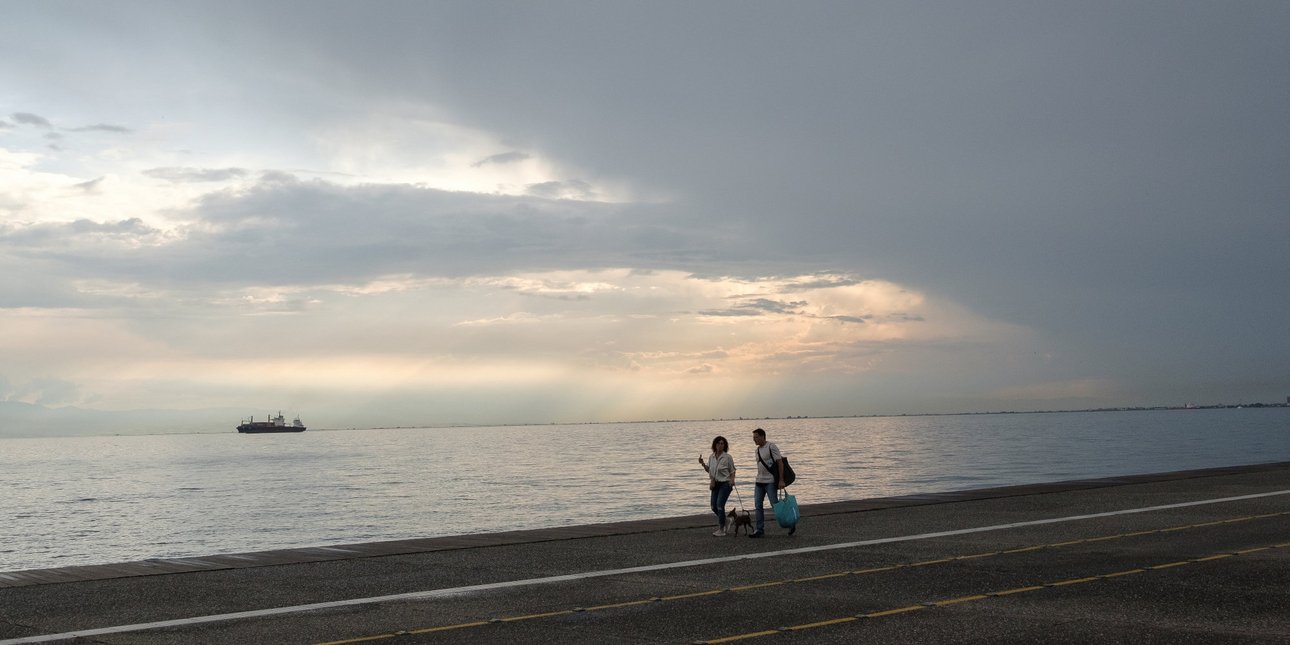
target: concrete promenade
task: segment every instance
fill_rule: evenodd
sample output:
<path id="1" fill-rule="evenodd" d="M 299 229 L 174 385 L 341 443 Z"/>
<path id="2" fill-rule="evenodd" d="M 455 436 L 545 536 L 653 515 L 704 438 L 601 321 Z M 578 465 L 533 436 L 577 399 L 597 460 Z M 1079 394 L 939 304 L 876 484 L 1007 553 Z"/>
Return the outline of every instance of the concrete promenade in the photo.
<path id="1" fill-rule="evenodd" d="M 1290 462 L 812 505 L 805 504 L 798 534 L 789 536 L 770 519 L 765 539 L 713 538 L 710 515 L 493 534 L 0 574 L 0 645 L 39 642 L 152 643 L 683 643 L 706 642 L 805 643 L 1030 643 L 1290 643 Z"/>

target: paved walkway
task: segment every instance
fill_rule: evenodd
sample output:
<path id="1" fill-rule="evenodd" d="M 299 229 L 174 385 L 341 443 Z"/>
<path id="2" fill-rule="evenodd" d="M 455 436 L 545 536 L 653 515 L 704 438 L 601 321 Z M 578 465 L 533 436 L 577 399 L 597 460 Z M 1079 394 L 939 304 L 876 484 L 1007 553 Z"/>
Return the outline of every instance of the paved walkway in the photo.
<path id="1" fill-rule="evenodd" d="M 708 517 L 697 516 L 542 530 L 0 574 L 0 644 L 68 641 L 77 635 L 103 643 L 546 642 L 946 642 L 1290 642 L 1290 463 L 1283 463 L 804 506 L 801 529 L 791 537 L 774 528 L 764 540 L 711 537 Z"/>

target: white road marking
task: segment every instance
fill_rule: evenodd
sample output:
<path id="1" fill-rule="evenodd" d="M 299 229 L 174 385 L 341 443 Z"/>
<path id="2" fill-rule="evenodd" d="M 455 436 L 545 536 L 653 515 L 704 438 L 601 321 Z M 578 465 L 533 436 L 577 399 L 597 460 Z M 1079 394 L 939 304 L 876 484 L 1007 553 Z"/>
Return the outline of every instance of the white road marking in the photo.
<path id="1" fill-rule="evenodd" d="M 909 541 L 921 540 L 1023 527 L 1035 526 L 1246 500 L 1290 494 L 1290 489 L 1270 492 L 1097 513 L 1036 520 L 894 537 L 880 538 L 850 542 L 739 555 L 561 575 L 343 600 L 126 625 L 98 628 L 12 639 L 0 640 L 0 645 L 11 645 L 48 642 L 108 634 L 187 626 L 246 618 L 254 618 L 393 601 L 420 600 L 473 592 L 574 581 L 586 579 L 748 560 Z"/>

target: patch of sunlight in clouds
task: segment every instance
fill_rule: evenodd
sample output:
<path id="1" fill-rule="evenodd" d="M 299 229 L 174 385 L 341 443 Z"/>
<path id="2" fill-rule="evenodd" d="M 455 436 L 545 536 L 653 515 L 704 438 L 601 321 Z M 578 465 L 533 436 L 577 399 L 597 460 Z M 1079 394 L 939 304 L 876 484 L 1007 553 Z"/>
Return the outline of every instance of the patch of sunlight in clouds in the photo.
<path id="1" fill-rule="evenodd" d="M 637 381 L 689 382 L 695 379 L 744 378 L 751 373 L 856 373 L 871 369 L 901 345 L 998 341 L 1022 330 L 983 319 L 954 303 L 936 301 L 894 283 L 836 275 L 750 279 L 702 277 L 679 271 L 638 271 L 617 269 L 598 271 L 567 271 L 466 279 L 456 286 L 438 285 L 422 295 L 433 307 L 469 309 L 484 303 L 487 315 L 453 321 L 452 329 L 469 329 L 473 339 L 458 338 L 467 346 L 477 344 L 512 355 L 564 353 L 563 360 L 594 371 L 632 373 Z"/>
<path id="2" fill-rule="evenodd" d="M 213 185 L 209 182 L 189 182 L 169 181 L 147 172 L 176 164 L 176 157 L 190 165 L 194 160 L 185 155 L 156 151 L 140 146 L 127 152 L 117 149 L 90 149 L 71 151 L 16 152 L 0 148 L 0 214 L 5 214 L 10 223 L 27 225 L 68 222 L 90 219 L 99 222 L 137 219 L 170 235 L 177 234 L 184 223 L 174 219 L 174 212 L 209 192 Z M 249 185 L 258 180 L 259 174 L 249 172 L 233 181 L 222 182 L 229 186 Z"/>
<path id="3" fill-rule="evenodd" d="M 181 379 L 194 370 L 211 375 L 206 379 L 212 385 L 228 388 L 237 387 L 275 388 L 284 383 L 291 383 L 293 388 L 326 391 L 371 392 L 402 388 L 469 387 L 480 385 L 508 387 L 521 386 L 563 378 L 568 375 L 569 367 L 558 364 L 498 359 L 482 363 L 470 357 L 439 356 L 435 357 L 365 354 L 295 358 L 287 356 L 241 357 L 234 359 L 202 359 L 144 364 L 117 375 L 122 377 L 164 380 Z"/>
<path id="4" fill-rule="evenodd" d="M 57 404 L 82 404 L 115 394 L 121 384 L 109 383 L 106 388 L 86 387 L 91 384 L 102 385 L 126 369 L 147 373 L 146 365 L 161 358 L 176 362 L 187 361 L 185 353 L 156 338 L 149 337 L 125 319 L 105 316 L 100 312 L 74 308 L 52 309 L 32 308 L 0 309 L 0 327 L 6 331 L 0 335 L 0 356 L 4 356 L 1 376 L 26 388 L 25 394 L 11 399 L 35 404 L 47 399 L 47 393 L 30 385 L 45 382 L 74 383 L 83 394 L 82 398 L 61 401 Z M 193 376 L 191 372 L 182 378 L 191 382 Z"/>
<path id="5" fill-rule="evenodd" d="M 321 179 L 337 186 L 406 185 L 455 192 L 625 204 L 638 197 L 623 180 L 593 176 L 535 150 L 516 150 L 491 133 L 435 118 L 426 107 L 373 109 L 343 121 L 313 124 L 298 138 L 254 146 L 236 145 L 242 133 L 231 135 L 216 128 L 208 130 L 189 124 L 156 124 L 117 133 L 72 133 L 55 149 L 23 132 L 8 131 L 0 141 L 0 213 L 12 227 L 89 220 L 104 222 L 138 219 L 169 239 L 233 225 L 193 219 L 190 207 L 214 196 L 235 197 L 261 185 L 290 177 Z M 250 226 L 265 223 L 252 218 L 240 224 Z"/>
<path id="6" fill-rule="evenodd" d="M 145 289 L 131 283 L 85 280 L 79 285 L 134 316 L 56 308 L 5 313 L 10 333 L 0 348 L 19 360 L 7 366 L 9 379 L 20 384 L 55 378 L 73 382 L 86 400 L 105 408 L 128 408 L 166 391 L 172 405 L 232 406 L 278 398 L 343 409 L 361 400 L 400 398 L 403 405 L 452 392 L 475 401 L 505 400 L 519 393 L 546 398 L 544 413 L 565 420 L 708 417 L 737 411 L 760 393 L 790 391 L 811 379 L 835 380 L 898 368 L 948 347 L 1016 342 L 1028 333 L 891 282 L 834 273 L 763 278 L 705 277 L 685 272 L 616 268 L 453 278 L 394 275 L 355 285 L 305 285 L 228 289 L 215 294 Z"/>
<path id="7" fill-rule="evenodd" d="M 424 106 L 402 106 L 373 110 L 358 120 L 321 126 L 313 132 L 312 142 L 320 157 L 319 163 L 350 178 L 340 184 L 367 183 L 405 184 L 446 191 L 518 196 L 528 195 L 608 202 L 626 202 L 634 199 L 624 183 L 598 180 L 594 185 L 578 171 L 535 152 L 514 150 L 492 133 L 449 122 L 427 113 Z M 553 187 L 573 187 L 577 190 L 553 190 Z"/>

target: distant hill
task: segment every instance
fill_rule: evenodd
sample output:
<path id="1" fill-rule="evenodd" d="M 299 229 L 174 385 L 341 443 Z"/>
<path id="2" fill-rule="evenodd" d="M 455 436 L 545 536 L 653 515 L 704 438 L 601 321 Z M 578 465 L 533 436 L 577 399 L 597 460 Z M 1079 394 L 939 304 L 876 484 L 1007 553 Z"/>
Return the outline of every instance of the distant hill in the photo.
<path id="1" fill-rule="evenodd" d="M 56 408 L 11 401 L 0 401 L 0 437 L 34 437 L 130 434 L 185 433 L 233 431 L 238 420 L 246 415 L 246 411 L 225 409 L 104 411 L 72 407 Z"/>

